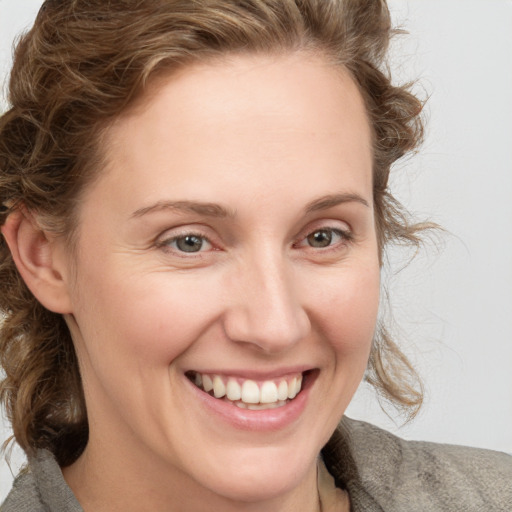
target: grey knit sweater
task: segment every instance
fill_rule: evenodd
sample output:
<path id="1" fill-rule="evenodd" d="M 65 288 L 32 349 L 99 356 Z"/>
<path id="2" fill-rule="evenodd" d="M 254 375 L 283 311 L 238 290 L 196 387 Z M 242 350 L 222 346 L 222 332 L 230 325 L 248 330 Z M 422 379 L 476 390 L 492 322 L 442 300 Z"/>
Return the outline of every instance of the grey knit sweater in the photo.
<path id="1" fill-rule="evenodd" d="M 349 490 L 352 512 L 512 512 L 512 457 L 502 453 L 463 447 L 402 440 L 374 426 L 345 418 L 341 425 L 322 452 L 326 466 L 335 478 L 337 485 Z M 11 492 L 0 508 L 0 512 L 84 512 L 65 482 L 59 467 L 49 452 L 41 450 L 35 458 L 30 460 L 28 470 L 17 477 Z"/>

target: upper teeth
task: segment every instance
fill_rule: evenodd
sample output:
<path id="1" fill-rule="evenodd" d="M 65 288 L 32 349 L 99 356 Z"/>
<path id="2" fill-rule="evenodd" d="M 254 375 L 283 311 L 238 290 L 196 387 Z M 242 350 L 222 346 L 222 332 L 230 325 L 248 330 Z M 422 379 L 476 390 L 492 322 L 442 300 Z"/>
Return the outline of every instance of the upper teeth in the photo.
<path id="1" fill-rule="evenodd" d="M 226 398 L 231 401 L 241 401 L 247 404 L 270 404 L 292 399 L 300 392 L 302 383 L 302 373 L 295 376 L 275 380 L 267 380 L 262 382 L 258 382 L 249 379 L 245 380 L 232 377 L 225 377 L 218 375 L 200 374 L 196 372 L 194 380 L 196 385 L 207 392 L 213 392 L 213 396 L 217 398 Z"/>

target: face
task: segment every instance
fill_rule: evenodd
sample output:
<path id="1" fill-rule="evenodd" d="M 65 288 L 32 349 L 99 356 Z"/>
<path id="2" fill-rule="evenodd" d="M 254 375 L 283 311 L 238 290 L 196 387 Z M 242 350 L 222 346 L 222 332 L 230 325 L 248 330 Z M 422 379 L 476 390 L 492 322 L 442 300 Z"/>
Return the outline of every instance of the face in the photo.
<path id="1" fill-rule="evenodd" d="M 362 99 L 349 75 L 318 58 L 295 55 L 278 57 L 246 56 L 187 68 L 154 84 L 144 102 L 109 128 L 105 143 L 108 169 L 85 193 L 79 212 L 78 250 L 73 262 L 74 279 L 69 288 L 74 315 L 68 317 L 81 366 L 91 431 L 87 454 L 100 454 L 121 473 L 134 470 L 151 478 L 180 483 L 180 489 L 245 501 L 269 498 L 298 489 L 314 471 L 317 454 L 333 432 L 364 373 L 375 328 L 379 290 L 379 267 L 372 198 L 372 162 L 371 139 Z"/>

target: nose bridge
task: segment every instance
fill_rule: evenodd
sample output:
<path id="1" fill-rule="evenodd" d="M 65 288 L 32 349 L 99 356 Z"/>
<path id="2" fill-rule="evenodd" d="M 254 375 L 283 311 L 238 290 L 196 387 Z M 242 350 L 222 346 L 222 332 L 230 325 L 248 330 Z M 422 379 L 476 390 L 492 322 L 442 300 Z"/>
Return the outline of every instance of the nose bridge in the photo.
<path id="1" fill-rule="evenodd" d="M 299 341 L 306 336 L 310 328 L 309 319 L 298 294 L 296 285 L 293 281 L 290 263 L 281 251 L 269 247 L 259 251 L 239 268 L 239 274 L 237 278 L 239 285 L 233 308 L 229 313 L 227 321 L 227 334 L 232 340 L 255 344 L 267 352 L 276 352 L 285 350 Z"/>

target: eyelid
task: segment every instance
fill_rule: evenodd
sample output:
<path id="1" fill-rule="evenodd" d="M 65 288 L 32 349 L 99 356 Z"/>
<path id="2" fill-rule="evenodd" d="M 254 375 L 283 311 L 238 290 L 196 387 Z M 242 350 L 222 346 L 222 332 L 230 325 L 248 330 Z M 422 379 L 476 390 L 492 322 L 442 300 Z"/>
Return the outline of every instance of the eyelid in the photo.
<path id="1" fill-rule="evenodd" d="M 315 232 L 325 230 L 329 231 L 330 230 L 340 233 L 344 236 L 349 237 L 353 237 L 353 231 L 349 224 L 343 221 L 331 219 L 321 219 L 321 220 L 312 222 L 302 229 L 296 239 L 298 241 L 305 239 L 306 237 Z"/>

